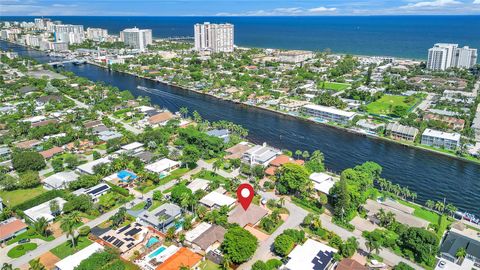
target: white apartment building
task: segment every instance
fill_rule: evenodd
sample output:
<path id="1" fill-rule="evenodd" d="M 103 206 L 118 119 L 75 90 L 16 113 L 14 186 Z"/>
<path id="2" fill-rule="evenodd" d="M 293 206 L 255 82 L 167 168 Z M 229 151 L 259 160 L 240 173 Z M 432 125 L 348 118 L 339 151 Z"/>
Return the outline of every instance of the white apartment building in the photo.
<path id="1" fill-rule="evenodd" d="M 67 51 L 68 49 L 68 43 L 66 42 L 53 42 L 45 40 L 41 40 L 39 43 L 40 50 L 49 51 Z"/>
<path id="2" fill-rule="evenodd" d="M 315 56 L 313 52 L 309 51 L 295 50 L 291 50 L 287 51 L 282 51 L 278 53 L 278 61 L 285 63 L 291 63 L 296 64 L 301 63 L 307 60 L 311 59 Z"/>
<path id="3" fill-rule="evenodd" d="M 120 32 L 120 40 L 126 44 L 127 46 L 131 46 L 134 50 L 135 49 L 142 51 L 145 51 L 148 45 L 152 44 L 153 43 L 152 36 L 152 30 L 150 29 L 140 29 L 135 27 L 133 28 L 124 29 L 124 30 Z"/>
<path id="4" fill-rule="evenodd" d="M 461 135 L 458 133 L 450 133 L 429 129 L 425 129 L 422 135 L 421 143 L 429 146 L 448 149 L 452 150 L 456 150 L 460 145 L 460 141 Z"/>
<path id="5" fill-rule="evenodd" d="M 213 24 L 206 22 L 202 24 L 195 24 L 194 26 L 195 46 L 195 50 L 199 51 L 208 50 L 214 52 L 233 52 L 234 48 L 234 25 L 229 23 L 223 24 Z"/>
<path id="6" fill-rule="evenodd" d="M 452 63 L 454 52 L 458 45 L 459 44 L 438 43 L 434 45 L 434 47 L 429 49 L 428 52 L 427 68 L 433 70 L 444 70 L 449 68 L 453 66 Z"/>
<path id="7" fill-rule="evenodd" d="M 342 124 L 347 124 L 352 121 L 356 114 L 355 112 L 350 112 L 330 107 L 318 105 L 305 105 L 302 110 L 304 114 L 314 117 L 331 122 L 336 122 Z"/>
<path id="8" fill-rule="evenodd" d="M 464 48 L 457 48 L 454 53 L 454 66 L 458 68 L 470 68 L 474 66 L 477 62 L 477 49 L 470 48 L 467 46 L 462 47 Z"/>
<path id="9" fill-rule="evenodd" d="M 85 37 L 83 25 L 82 25 L 60 24 L 58 25 L 54 25 L 54 33 L 55 41 L 58 42 L 65 42 L 69 44 L 74 44 L 81 43 L 84 41 Z"/>
<path id="10" fill-rule="evenodd" d="M 47 22 L 51 22 L 52 21 L 48 18 L 35 18 L 34 20 L 35 26 L 37 29 L 42 30 L 46 30 L 47 28 Z"/>
<path id="11" fill-rule="evenodd" d="M 25 45 L 35 47 L 39 47 L 40 45 L 40 39 L 39 37 L 35 35 L 28 34 L 24 36 L 25 41 Z"/>
<path id="12" fill-rule="evenodd" d="M 471 68 L 476 64 L 477 60 L 477 49 L 469 48 L 467 45 L 459 49 L 458 44 L 438 43 L 433 46 L 435 47 L 429 49 L 428 52 L 427 68 L 433 70 L 445 70 L 452 67 L 463 68 Z"/>
<path id="13" fill-rule="evenodd" d="M 108 37 L 108 31 L 107 29 L 97 28 L 92 28 L 88 27 L 86 33 L 87 39 L 93 40 L 98 42 L 102 42 L 106 40 Z"/>

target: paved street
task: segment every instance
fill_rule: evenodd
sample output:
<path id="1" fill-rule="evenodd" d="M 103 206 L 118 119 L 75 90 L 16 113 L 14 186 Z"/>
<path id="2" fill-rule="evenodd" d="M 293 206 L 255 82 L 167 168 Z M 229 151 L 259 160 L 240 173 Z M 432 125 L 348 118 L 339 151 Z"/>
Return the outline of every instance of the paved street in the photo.
<path id="1" fill-rule="evenodd" d="M 286 221 L 268 238 L 264 241 L 260 242 L 257 250 L 252 259 L 242 265 L 237 269 L 242 270 L 249 270 L 253 264 L 258 260 L 266 261 L 274 256 L 272 252 L 273 247 L 273 243 L 276 237 L 281 234 L 285 230 L 291 228 L 295 228 L 299 226 L 305 217 L 309 213 L 303 209 L 288 201 L 285 202 L 285 207 L 289 210 L 290 214 Z M 260 192 L 263 198 L 267 199 L 277 199 L 279 198 L 272 193 L 266 193 Z"/>

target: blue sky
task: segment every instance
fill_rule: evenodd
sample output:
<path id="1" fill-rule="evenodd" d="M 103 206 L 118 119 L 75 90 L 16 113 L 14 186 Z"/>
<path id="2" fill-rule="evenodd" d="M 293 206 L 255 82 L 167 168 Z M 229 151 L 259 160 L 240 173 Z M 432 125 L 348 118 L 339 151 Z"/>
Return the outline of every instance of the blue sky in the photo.
<path id="1" fill-rule="evenodd" d="M 416 14 L 435 15 L 480 14 L 480 0 L 322 0 L 318 1 L 310 0 L 189 0 L 82 0 L 75 1 L 46 0 L 0 0 L 0 16 L 14 15 L 49 16 L 55 15 L 62 16 L 74 15 L 97 16 L 289 16 L 320 16 L 343 15 L 412 15 Z"/>

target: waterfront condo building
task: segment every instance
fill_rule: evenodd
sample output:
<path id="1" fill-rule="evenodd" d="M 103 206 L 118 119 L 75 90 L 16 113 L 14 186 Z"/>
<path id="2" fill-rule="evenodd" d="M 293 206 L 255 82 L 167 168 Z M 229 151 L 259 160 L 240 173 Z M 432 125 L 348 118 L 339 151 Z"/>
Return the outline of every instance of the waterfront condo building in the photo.
<path id="1" fill-rule="evenodd" d="M 356 116 L 356 112 L 350 112 L 330 107 L 318 105 L 305 105 L 302 110 L 303 113 L 310 116 L 331 122 L 334 122 L 342 124 L 348 124 Z"/>
<path id="2" fill-rule="evenodd" d="M 51 19 L 47 18 L 36 18 L 34 19 L 35 27 L 39 30 L 46 30 L 47 28 L 47 22 L 51 22 Z"/>
<path id="3" fill-rule="evenodd" d="M 467 45 L 459 49 L 458 44 L 438 43 L 434 45 L 434 47 L 429 49 L 428 52 L 427 68 L 433 70 L 445 70 L 452 67 L 461 68 L 471 68 L 476 64 L 477 60 L 477 49 L 469 48 Z"/>
<path id="4" fill-rule="evenodd" d="M 76 44 L 81 43 L 83 42 L 85 38 L 83 25 L 82 25 L 60 24 L 58 25 L 54 25 L 54 33 L 55 41 L 58 42 L 65 42 L 69 44 Z"/>
<path id="5" fill-rule="evenodd" d="M 211 24 L 208 22 L 201 24 L 195 24 L 194 28 L 195 44 L 195 49 L 198 51 L 203 51 L 205 50 L 215 52 L 233 52 L 234 48 L 234 28 L 233 24 Z"/>
<path id="6" fill-rule="evenodd" d="M 152 30 L 150 29 L 141 29 L 134 27 L 135 28 L 124 29 L 124 30 L 120 32 L 120 40 L 122 41 L 128 46 L 132 47 L 132 48 L 137 50 L 144 51 L 146 50 L 147 46 L 153 43 L 152 34 Z"/>
<path id="7" fill-rule="evenodd" d="M 447 149 L 452 150 L 456 150 L 460 145 L 460 141 L 461 135 L 458 133 L 449 133 L 430 129 L 426 129 L 423 133 L 421 142 L 422 144 L 434 147 Z"/>
<path id="8" fill-rule="evenodd" d="M 398 139 L 410 141 L 414 141 L 419 131 L 417 128 L 406 126 L 396 123 L 389 123 L 386 128 L 386 134 L 396 139 Z"/>
<path id="9" fill-rule="evenodd" d="M 454 52 L 453 59 L 454 63 L 454 67 L 461 68 L 470 68 L 474 66 L 476 64 L 477 60 L 477 49 L 470 48 L 467 46 L 462 47 L 464 48 L 457 48 Z"/>
<path id="10" fill-rule="evenodd" d="M 106 40 L 108 36 L 108 31 L 107 29 L 97 28 L 92 28 L 88 27 L 86 32 L 87 34 L 87 39 L 94 40 L 92 41 L 102 42 Z"/>

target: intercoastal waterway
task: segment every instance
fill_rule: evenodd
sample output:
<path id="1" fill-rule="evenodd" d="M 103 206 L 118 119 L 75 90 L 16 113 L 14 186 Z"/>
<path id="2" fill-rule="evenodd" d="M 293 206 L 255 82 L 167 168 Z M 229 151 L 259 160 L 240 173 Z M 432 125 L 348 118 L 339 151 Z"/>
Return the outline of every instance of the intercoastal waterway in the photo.
<path id="1" fill-rule="evenodd" d="M 480 215 L 480 165 L 460 160 L 423 150 L 409 147 L 399 144 L 367 137 L 285 115 L 244 105 L 234 103 L 191 91 L 136 77 L 128 74 L 111 71 L 94 65 L 80 65 L 66 64 L 63 69 L 94 81 L 101 81 L 132 92 L 134 96 L 150 96 L 152 103 L 176 112 L 181 107 L 188 107 L 190 111 L 196 110 L 206 119 L 213 121 L 224 119 L 240 124 L 249 130 L 249 139 L 254 142 L 259 143 L 265 142 L 282 149 L 313 151 L 319 149 L 325 154 L 328 169 L 338 172 L 366 161 L 375 161 L 383 167 L 383 177 L 403 186 L 407 186 L 418 194 L 417 200 L 421 203 L 429 199 L 434 200 L 445 200 L 464 210 Z M 54 60 L 44 53 L 2 41 L 0 44 L 2 49 L 11 49 L 22 55 L 34 58 L 41 62 Z M 158 91 L 142 91 L 136 86 L 144 86 Z"/>

